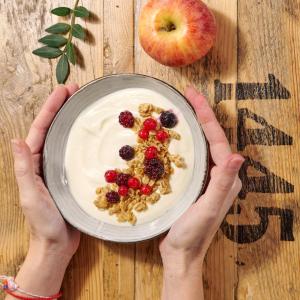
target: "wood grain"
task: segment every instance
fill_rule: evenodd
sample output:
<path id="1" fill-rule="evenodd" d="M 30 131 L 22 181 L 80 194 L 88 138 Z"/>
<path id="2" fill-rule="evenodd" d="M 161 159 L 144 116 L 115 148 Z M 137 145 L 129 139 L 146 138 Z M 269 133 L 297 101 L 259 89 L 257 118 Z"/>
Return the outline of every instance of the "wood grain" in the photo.
<path id="1" fill-rule="evenodd" d="M 104 24 L 104 75 L 119 73 L 132 73 L 134 65 L 133 48 L 133 1 L 112 0 L 104 2 L 104 16 L 103 20 Z M 101 261 L 104 279 L 103 299 L 116 299 L 125 300 L 134 299 L 134 287 L 135 273 L 134 275 L 135 264 L 134 260 L 135 256 L 135 244 L 128 244 L 128 245 L 109 242 L 103 242 L 103 251 Z M 94 297 L 98 297 L 95 293 Z M 115 25 L 117 21 L 118 26 Z"/>
<path id="2" fill-rule="evenodd" d="M 292 194 L 275 193 L 271 194 L 255 193 L 249 193 L 245 199 L 240 201 L 242 213 L 238 223 L 243 224 L 256 224 L 260 221 L 253 208 L 258 206 L 291 209 L 295 212 L 294 228 L 295 242 L 289 241 L 280 241 L 280 221 L 278 217 L 270 217 L 271 223 L 265 235 L 257 243 L 241 245 L 238 252 L 238 260 L 245 265 L 238 267 L 238 279 L 237 292 L 239 299 L 299 299 L 300 281 L 296 279 L 299 263 L 299 221 L 298 217 L 299 185 L 299 162 L 293 159 L 299 152 L 299 91 L 297 82 L 299 82 L 299 58 L 296 50 L 299 45 L 299 1 L 239 1 L 238 12 L 239 38 L 238 45 L 238 81 L 243 82 L 265 82 L 269 73 L 274 74 L 291 93 L 291 98 L 286 100 L 250 100 L 238 102 L 238 109 L 247 108 L 266 119 L 270 124 L 293 137 L 294 144 L 290 146 L 276 146 L 250 145 L 245 148 L 243 154 L 257 160 L 271 171 L 294 185 L 296 190 Z M 259 128 L 259 124 L 252 122 L 246 123 L 247 128 Z"/>
<path id="3" fill-rule="evenodd" d="M 280 217 L 270 216 L 267 232 L 255 243 L 238 244 L 231 241 L 220 230 L 213 241 L 205 261 L 204 279 L 205 299 L 217 300 L 230 299 L 264 300 L 299 299 L 300 285 L 297 276 L 300 256 L 299 231 L 299 207 L 300 166 L 298 156 L 300 152 L 299 97 L 300 0 L 259 0 L 208 0 L 204 1 L 214 10 L 219 28 L 216 44 L 208 56 L 191 66 L 184 68 L 170 68 L 161 66 L 144 53 L 139 43 L 137 29 L 139 12 L 147 0 L 86 0 L 80 2 L 93 12 L 92 19 L 77 21 L 89 30 L 87 42 L 75 41 L 80 64 L 72 68 L 69 81 L 82 85 L 100 76 L 115 73 L 136 72 L 150 75 L 165 80 L 183 92 L 187 84 L 193 84 L 207 96 L 227 134 L 235 151 L 240 138 L 237 134 L 237 113 L 245 108 L 264 118 L 267 122 L 293 138 L 293 145 L 247 145 L 241 152 L 292 184 L 294 188 L 294 193 L 247 193 L 246 199 L 239 199 L 233 209 L 234 213 L 227 216 L 226 221 L 233 225 L 251 225 L 260 223 L 255 207 L 290 209 L 294 214 L 293 232 L 295 241 L 280 241 Z M 73 6 L 73 1 L 61 0 L 40 0 L 36 1 L 0 0 L 0 37 L 2 48 L 0 55 L 0 201 L 1 208 L 0 227 L 0 274 L 15 274 L 25 257 L 28 245 L 28 233 L 18 202 L 18 195 L 13 173 L 13 165 L 9 142 L 12 137 L 24 137 L 39 108 L 55 85 L 55 62 L 38 58 L 30 53 L 38 45 L 37 41 L 43 34 L 46 27 L 61 19 L 49 13 L 50 9 L 59 5 Z M 122 245 L 105 242 L 83 235 L 80 247 L 68 268 L 63 285 L 64 299 L 73 300 L 113 300 L 117 299 L 156 300 L 160 299 L 163 270 L 158 249 L 159 239 L 130 245 Z M 289 91 L 292 97 L 284 100 L 237 100 L 235 96 L 236 82 L 268 82 L 268 74 L 274 74 Z M 215 78 L 224 83 L 232 83 L 232 99 L 215 103 Z M 247 118 L 244 125 L 248 129 L 264 128 L 261 124 Z M 261 172 L 249 167 L 248 176 L 264 176 Z M 241 209 L 241 214 L 237 213 L 237 204 Z"/>

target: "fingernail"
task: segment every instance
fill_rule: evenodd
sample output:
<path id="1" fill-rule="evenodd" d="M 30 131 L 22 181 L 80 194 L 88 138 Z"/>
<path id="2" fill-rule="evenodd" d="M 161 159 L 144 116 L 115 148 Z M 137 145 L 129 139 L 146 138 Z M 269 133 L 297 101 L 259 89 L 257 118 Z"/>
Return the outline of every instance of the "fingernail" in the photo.
<path id="1" fill-rule="evenodd" d="M 241 168 L 242 165 L 245 160 L 242 156 L 238 155 L 233 156 L 229 161 L 228 164 L 229 168 L 230 168 L 237 171 Z"/>
<path id="2" fill-rule="evenodd" d="M 16 153 L 21 153 L 22 149 L 21 145 L 19 140 L 15 139 L 12 139 L 11 142 L 13 153 L 18 154 Z"/>

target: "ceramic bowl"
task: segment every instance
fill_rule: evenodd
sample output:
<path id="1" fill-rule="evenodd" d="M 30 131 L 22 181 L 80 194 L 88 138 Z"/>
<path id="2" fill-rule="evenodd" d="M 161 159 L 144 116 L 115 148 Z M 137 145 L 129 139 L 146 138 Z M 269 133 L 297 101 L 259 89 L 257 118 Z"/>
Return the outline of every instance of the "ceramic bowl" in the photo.
<path id="1" fill-rule="evenodd" d="M 172 225 L 197 199 L 201 193 L 205 184 L 208 167 L 208 151 L 205 137 L 195 115 L 194 111 L 187 101 L 184 96 L 171 86 L 160 80 L 148 76 L 136 74 L 120 74 L 99 78 L 85 85 L 73 95 L 63 106 L 57 114 L 48 132 L 45 143 L 43 157 L 44 178 L 47 186 L 59 210 L 66 221 L 83 232 L 90 235 L 101 239 L 119 242 L 134 242 L 149 239 L 159 235 L 168 230 Z M 161 216 L 151 222 L 140 224 L 133 226 L 120 226 L 106 223 L 91 216 L 82 209 L 75 200 L 70 191 L 64 165 L 65 151 L 69 133 L 74 122 L 81 112 L 96 101 L 109 94 L 127 88 L 144 88 L 156 91 L 172 101 L 175 106 L 179 109 L 185 118 L 190 128 L 194 143 L 194 155 L 195 155 L 192 178 L 182 198 Z"/>

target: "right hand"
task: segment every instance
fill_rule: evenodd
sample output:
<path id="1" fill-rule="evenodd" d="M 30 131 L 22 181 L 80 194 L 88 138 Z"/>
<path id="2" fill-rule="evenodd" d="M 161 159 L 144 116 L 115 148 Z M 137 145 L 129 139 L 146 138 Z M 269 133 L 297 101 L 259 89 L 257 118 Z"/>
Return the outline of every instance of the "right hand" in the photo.
<path id="1" fill-rule="evenodd" d="M 215 234 L 241 188 L 241 182 L 238 176 L 239 169 L 244 161 L 244 159 L 241 155 L 232 153 L 229 143 L 223 130 L 217 120 L 205 97 L 192 88 L 186 89 L 186 96 L 194 108 L 209 144 L 212 158 L 215 164 L 211 171 L 210 181 L 205 193 L 182 216 L 172 227 L 168 234 L 162 241 L 160 245 L 160 249 L 165 270 L 170 270 L 171 273 L 176 272 L 175 268 L 190 269 L 191 264 L 197 265 L 196 274 L 201 269 L 205 254 Z"/>

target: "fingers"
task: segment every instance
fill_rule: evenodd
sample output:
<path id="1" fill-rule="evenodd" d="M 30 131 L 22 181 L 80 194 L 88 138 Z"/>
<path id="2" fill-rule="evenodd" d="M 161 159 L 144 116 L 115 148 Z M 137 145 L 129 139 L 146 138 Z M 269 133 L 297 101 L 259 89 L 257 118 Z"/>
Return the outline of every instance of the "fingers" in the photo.
<path id="1" fill-rule="evenodd" d="M 26 142 L 29 146 L 31 150 L 32 154 L 36 154 L 40 152 L 43 146 L 45 138 L 47 131 L 51 124 L 55 116 L 67 98 L 73 94 L 78 88 L 78 84 L 72 84 L 65 86 L 59 86 L 55 88 L 51 95 L 50 95 L 32 124 L 27 137 Z"/>
<path id="2" fill-rule="evenodd" d="M 48 98 L 41 110 L 33 122 L 29 131 L 26 141 L 30 148 L 32 153 L 35 154 L 39 152 L 42 149 L 47 131 L 50 125 L 56 114 L 61 107 L 65 101 L 68 95 L 68 90 L 62 86 L 58 86 L 52 93 Z"/>
<path id="3" fill-rule="evenodd" d="M 37 175 L 42 176 L 42 168 L 43 164 L 42 163 L 43 157 L 41 153 L 37 153 L 37 154 L 32 155 L 33 164 L 34 168 L 34 173 Z"/>
<path id="4" fill-rule="evenodd" d="M 233 184 L 231 189 L 226 198 L 223 204 L 223 206 L 221 210 L 222 217 L 225 217 L 230 208 L 233 204 L 233 203 L 236 198 L 242 187 L 242 185 L 241 181 L 237 176 Z"/>
<path id="5" fill-rule="evenodd" d="M 238 177 L 238 173 L 241 166 L 244 161 L 244 159 L 241 155 L 237 154 L 231 154 L 226 161 L 224 165 L 220 166 L 216 166 L 212 172 L 212 174 L 210 182 L 205 193 L 200 200 L 199 203 L 202 202 L 201 205 L 205 205 L 208 214 L 212 212 L 212 215 L 218 215 L 221 211 L 225 201 L 227 201 L 226 206 L 230 207 L 239 190 L 238 191 L 239 184 L 237 184 L 239 180 Z M 236 188 L 234 189 L 235 193 L 232 193 L 234 184 Z"/>
<path id="6" fill-rule="evenodd" d="M 32 155 L 30 150 L 28 146 L 24 141 L 18 140 L 11 140 L 14 158 L 14 164 L 15 174 L 19 189 L 21 199 L 27 199 L 32 197 L 36 190 L 36 184 L 34 171 L 33 166 Z"/>
<path id="7" fill-rule="evenodd" d="M 222 164 L 228 157 L 232 152 L 228 141 L 222 128 L 217 120 L 213 111 L 210 107 L 205 97 L 196 91 L 192 86 L 186 89 L 185 95 L 195 109 L 197 116 L 205 134 L 210 146 L 210 149 L 213 160 L 217 165 Z"/>
<path id="8" fill-rule="evenodd" d="M 66 86 L 68 93 L 68 97 L 69 97 L 75 93 L 79 88 L 78 84 L 74 83 L 70 84 L 66 85 Z"/>

